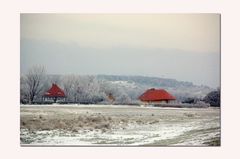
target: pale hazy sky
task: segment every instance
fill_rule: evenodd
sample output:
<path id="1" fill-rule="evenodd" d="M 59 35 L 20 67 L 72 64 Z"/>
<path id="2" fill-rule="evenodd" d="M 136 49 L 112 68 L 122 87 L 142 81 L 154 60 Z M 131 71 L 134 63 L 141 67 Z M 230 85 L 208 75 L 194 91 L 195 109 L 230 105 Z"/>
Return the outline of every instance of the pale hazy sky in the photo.
<path id="1" fill-rule="evenodd" d="M 144 75 L 170 78 L 174 78 L 178 80 L 189 81 L 195 84 L 204 84 L 212 87 L 216 87 L 220 85 L 220 15 L 216 14 L 21 14 L 21 73 L 26 73 L 31 66 L 36 64 L 45 66 L 48 72 L 52 74 L 69 74 L 73 73 L 80 74 L 110 74 L 133 75 Z"/>

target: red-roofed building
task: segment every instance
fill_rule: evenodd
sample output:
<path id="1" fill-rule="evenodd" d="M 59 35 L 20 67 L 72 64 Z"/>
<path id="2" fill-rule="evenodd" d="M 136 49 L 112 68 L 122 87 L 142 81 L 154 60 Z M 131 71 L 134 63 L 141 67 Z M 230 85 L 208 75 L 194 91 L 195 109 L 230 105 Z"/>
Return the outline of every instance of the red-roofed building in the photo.
<path id="1" fill-rule="evenodd" d="M 65 100 L 65 94 L 63 90 L 56 84 L 52 84 L 52 87 L 46 92 L 45 92 L 43 96 L 44 100 L 53 100 L 55 103 L 58 99 L 62 100 Z"/>
<path id="2" fill-rule="evenodd" d="M 176 98 L 165 90 L 163 89 L 157 89 L 151 88 L 153 89 L 149 89 L 140 96 L 139 98 L 142 102 L 151 103 L 170 103 L 168 102 L 172 101 L 176 100 Z"/>

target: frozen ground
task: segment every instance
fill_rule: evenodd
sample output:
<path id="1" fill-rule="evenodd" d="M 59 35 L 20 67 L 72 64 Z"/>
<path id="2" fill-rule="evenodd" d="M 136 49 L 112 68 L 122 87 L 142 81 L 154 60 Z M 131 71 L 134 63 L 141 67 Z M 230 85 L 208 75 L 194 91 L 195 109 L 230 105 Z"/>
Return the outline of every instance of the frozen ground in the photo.
<path id="1" fill-rule="evenodd" d="M 96 105 L 44 105 L 46 106 L 37 105 L 31 106 L 25 105 L 21 107 L 21 127 L 20 131 L 21 145 L 79 145 L 86 146 L 90 145 L 111 146 L 121 145 L 128 146 L 134 145 L 153 146 L 195 146 L 220 145 L 220 109 L 216 108 L 170 108 L 126 106 Z"/>

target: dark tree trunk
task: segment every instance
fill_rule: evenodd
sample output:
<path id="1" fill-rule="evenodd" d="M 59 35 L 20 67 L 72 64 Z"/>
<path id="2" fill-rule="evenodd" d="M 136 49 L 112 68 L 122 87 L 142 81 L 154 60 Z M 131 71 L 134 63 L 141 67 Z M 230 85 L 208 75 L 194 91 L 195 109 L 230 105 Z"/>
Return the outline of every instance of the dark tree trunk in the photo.
<path id="1" fill-rule="evenodd" d="M 54 103 L 56 103 L 57 99 L 57 97 L 54 97 Z"/>

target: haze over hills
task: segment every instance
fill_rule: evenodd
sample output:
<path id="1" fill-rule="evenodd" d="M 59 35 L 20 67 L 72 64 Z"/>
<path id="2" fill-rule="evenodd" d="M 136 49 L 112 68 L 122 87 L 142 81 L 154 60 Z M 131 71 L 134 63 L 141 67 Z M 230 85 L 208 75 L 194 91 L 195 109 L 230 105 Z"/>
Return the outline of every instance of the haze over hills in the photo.
<path id="1" fill-rule="evenodd" d="M 194 86 L 192 82 L 190 82 L 178 81 L 174 79 L 162 78 L 157 77 L 139 76 L 133 76 L 115 75 L 97 75 L 97 78 L 106 80 L 111 81 L 126 81 L 133 82 L 137 84 L 146 85 L 144 86 L 162 87 L 173 87 L 186 86 L 191 87 L 189 86 Z"/>
<path id="2" fill-rule="evenodd" d="M 21 73 L 27 73 L 30 68 L 36 65 L 41 65 L 46 67 L 48 74 L 74 74 L 89 75 L 87 74 L 95 75 L 100 74 L 115 75 L 125 75 L 129 76 L 134 75 L 147 76 L 151 77 L 153 76 L 176 79 L 183 81 L 189 81 L 199 85 L 203 84 L 211 87 L 216 88 L 220 85 L 219 74 L 220 76 L 220 54 L 216 53 L 194 53 L 184 50 L 157 48 L 159 49 L 143 48 L 117 47 L 102 49 L 104 48 L 87 48 L 79 45 L 69 44 L 64 44 L 57 42 L 53 42 L 41 40 L 37 40 L 21 39 Z"/>
<path id="3" fill-rule="evenodd" d="M 105 85 L 103 85 L 104 89 L 110 87 L 115 90 L 118 91 L 122 92 L 124 94 L 128 94 L 128 96 L 132 96 L 133 99 L 135 99 L 148 89 L 153 88 L 160 89 L 164 89 L 171 93 L 172 94 L 180 101 L 190 97 L 199 98 L 204 98 L 207 94 L 215 89 L 207 86 L 201 85 L 196 85 L 190 82 L 184 81 L 179 81 L 175 79 L 163 78 L 155 77 L 141 76 L 137 76 L 115 75 L 78 75 L 82 78 L 88 79 L 89 78 L 85 78 L 90 76 L 93 77 L 89 79 L 91 79 L 96 78 L 95 82 L 96 84 L 96 80 L 101 86 L 101 83 L 105 83 Z M 62 81 L 67 76 L 65 75 L 48 75 L 49 87 L 51 84 L 51 82 L 59 84 L 61 86 L 63 86 L 64 81 Z"/>
<path id="4" fill-rule="evenodd" d="M 140 89 L 159 88 L 165 89 L 174 95 L 180 100 L 189 97 L 193 97 L 202 98 L 208 93 L 214 90 L 214 89 L 207 86 L 202 85 L 200 86 L 192 84 L 194 83 L 184 81 L 180 81 L 173 79 L 155 77 L 139 76 L 130 76 L 110 75 L 97 75 L 96 77 L 101 80 L 105 80 L 110 81 L 114 84 L 124 87 L 138 88 Z"/>

